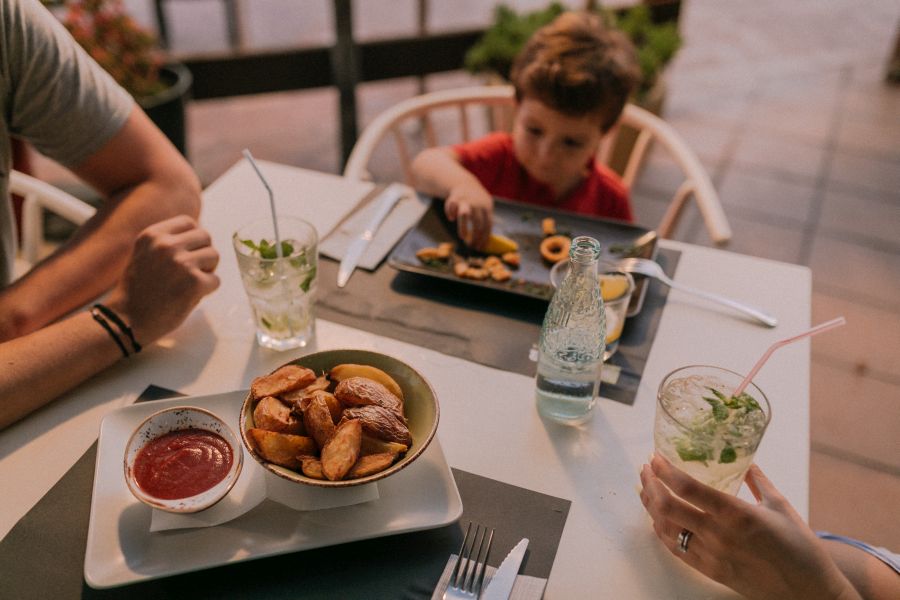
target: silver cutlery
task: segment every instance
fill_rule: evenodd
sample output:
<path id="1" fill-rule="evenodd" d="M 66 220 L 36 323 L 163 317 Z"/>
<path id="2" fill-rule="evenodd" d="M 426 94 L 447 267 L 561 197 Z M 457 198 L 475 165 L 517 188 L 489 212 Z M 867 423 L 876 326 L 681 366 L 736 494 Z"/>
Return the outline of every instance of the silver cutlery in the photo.
<path id="1" fill-rule="evenodd" d="M 749 315 L 769 327 L 775 327 L 778 322 L 776 318 L 759 309 L 717 294 L 701 290 L 676 282 L 667 276 L 660 265 L 652 260 L 640 258 L 624 258 L 617 263 L 623 270 L 655 278 L 668 286 L 724 305 Z"/>
<path id="2" fill-rule="evenodd" d="M 523 538 L 508 554 L 492 577 L 484 593 L 481 597 L 481 600 L 508 600 L 510 596 L 529 542 L 528 538 Z"/>
<path id="3" fill-rule="evenodd" d="M 494 530 L 477 524 L 473 533 L 471 521 L 467 528 L 465 536 L 449 579 L 448 584 L 443 596 L 443 600 L 466 600 L 479 598 L 485 574 L 488 556 L 493 538 Z"/>

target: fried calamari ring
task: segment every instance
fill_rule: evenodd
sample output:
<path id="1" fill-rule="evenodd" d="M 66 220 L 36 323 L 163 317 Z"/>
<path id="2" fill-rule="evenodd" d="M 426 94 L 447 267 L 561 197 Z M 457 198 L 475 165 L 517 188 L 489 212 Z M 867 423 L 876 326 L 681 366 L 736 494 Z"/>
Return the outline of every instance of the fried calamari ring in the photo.
<path id="1" fill-rule="evenodd" d="M 550 263 L 555 263 L 567 258 L 571 242 L 569 237 L 562 235 L 556 235 L 545 238 L 540 245 L 540 253 L 543 259 Z"/>

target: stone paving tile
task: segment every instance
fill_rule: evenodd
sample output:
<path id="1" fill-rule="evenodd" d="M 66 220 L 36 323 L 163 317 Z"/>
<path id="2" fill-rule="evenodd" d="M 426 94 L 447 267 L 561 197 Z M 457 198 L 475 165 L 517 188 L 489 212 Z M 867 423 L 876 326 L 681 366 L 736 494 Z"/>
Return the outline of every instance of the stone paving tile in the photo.
<path id="1" fill-rule="evenodd" d="M 900 297 L 900 264 L 897 260 L 897 252 L 864 246 L 822 234 L 813 239 L 810 266 L 813 270 L 813 280 L 815 285 L 823 285 L 837 290 L 849 296 L 857 296 L 874 305 L 885 304 Z"/>
<path id="2" fill-rule="evenodd" d="M 827 177 L 828 182 L 841 184 L 884 194 L 895 201 L 900 197 L 900 161 L 854 153 L 843 149 L 837 149 L 834 154 Z"/>
<path id="3" fill-rule="evenodd" d="M 734 164 L 740 166 L 774 171 L 806 181 L 814 182 L 821 173 L 826 151 L 822 145 L 794 135 L 770 132 L 750 127 L 737 146 L 734 157 Z"/>
<path id="4" fill-rule="evenodd" d="M 845 535 L 894 550 L 900 547 L 900 521 L 897 517 L 897 508 L 900 504 L 900 477 L 864 467 L 820 451 L 812 451 L 810 459 L 810 492 L 809 523 L 815 529 Z"/>
<path id="5" fill-rule="evenodd" d="M 895 305 L 873 306 L 856 300 L 853 295 L 841 296 L 826 292 L 814 284 L 812 303 L 812 323 L 821 323 L 842 315 L 848 320 L 845 326 L 812 339 L 812 352 L 814 357 L 833 365 L 840 365 L 849 370 L 893 384 L 900 384 L 900 371 L 897 367 L 900 357 L 900 321 Z M 884 400 L 898 402 L 900 396 L 895 396 Z"/>
<path id="6" fill-rule="evenodd" d="M 818 224 L 821 231 L 832 236 L 851 236 L 861 242 L 868 240 L 881 242 L 885 245 L 893 244 L 900 253 L 900 194 L 892 200 L 886 195 L 868 192 L 850 191 L 843 189 L 832 189 L 833 185 L 827 187 L 824 193 Z"/>
<path id="7" fill-rule="evenodd" d="M 816 191 L 812 183 L 803 183 L 761 171 L 741 169 L 733 166 L 724 175 L 718 189 L 721 200 L 729 215 L 738 214 L 764 221 L 778 221 L 787 226 L 786 220 L 794 223 L 801 230 L 810 216 Z"/>
<path id="8" fill-rule="evenodd" d="M 846 453 L 847 460 L 856 460 L 873 468 L 878 468 L 882 465 L 893 468 L 890 474 L 900 477 L 900 452 L 888 450 L 896 447 L 900 438 L 900 381 L 892 383 L 875 379 L 849 366 L 836 364 L 830 360 L 814 360 L 811 371 L 810 427 L 812 447 L 827 449 L 832 452 Z"/>

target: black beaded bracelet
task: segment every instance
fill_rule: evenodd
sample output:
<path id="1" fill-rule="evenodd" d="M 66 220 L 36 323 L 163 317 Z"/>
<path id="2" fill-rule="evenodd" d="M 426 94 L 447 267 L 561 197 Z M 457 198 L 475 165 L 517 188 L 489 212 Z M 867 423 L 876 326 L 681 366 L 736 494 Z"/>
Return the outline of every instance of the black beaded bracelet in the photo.
<path id="1" fill-rule="evenodd" d="M 99 310 L 117 326 L 122 334 L 128 338 L 132 347 L 134 354 L 139 353 L 142 349 L 141 345 L 137 342 L 131 329 L 115 312 L 103 304 L 98 303 L 93 306 L 94 308 Z"/>
<path id="2" fill-rule="evenodd" d="M 130 356 L 124 344 L 107 321 L 106 319 L 97 308 L 92 308 L 90 312 L 94 320 L 101 325 L 115 342 L 122 352 L 124 357 L 128 357 Z"/>

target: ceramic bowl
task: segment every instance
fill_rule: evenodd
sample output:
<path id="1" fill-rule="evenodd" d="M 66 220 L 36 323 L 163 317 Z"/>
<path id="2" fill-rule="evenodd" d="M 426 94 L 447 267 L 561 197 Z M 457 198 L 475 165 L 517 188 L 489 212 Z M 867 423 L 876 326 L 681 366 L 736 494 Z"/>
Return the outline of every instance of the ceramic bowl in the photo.
<path id="1" fill-rule="evenodd" d="M 136 498 L 154 508 L 175 513 L 189 513 L 198 512 L 214 505 L 228 494 L 236 482 L 242 469 L 243 455 L 241 443 L 234 430 L 216 415 L 204 409 L 187 406 L 179 406 L 166 409 L 150 415 L 135 429 L 126 445 L 124 460 L 125 479 L 129 489 Z M 142 448 L 152 440 L 167 433 L 185 429 L 197 429 L 209 431 L 219 435 L 231 446 L 233 459 L 231 467 L 224 478 L 208 490 L 189 497 L 174 499 L 161 499 L 147 493 L 136 481 L 134 470 L 135 459 Z"/>
<path id="2" fill-rule="evenodd" d="M 435 393 L 428 381 L 410 366 L 396 358 L 372 351 L 349 349 L 337 349 L 309 354 L 285 364 L 295 364 L 311 369 L 317 374 L 327 373 L 334 366 L 346 363 L 369 365 L 385 371 L 399 384 L 404 394 L 404 411 L 413 442 L 406 454 L 387 469 L 368 476 L 349 480 L 330 481 L 310 478 L 299 472 L 263 460 L 248 437 L 247 430 L 254 427 L 253 412 L 256 402 L 249 394 L 243 402 L 240 418 L 241 439 L 251 456 L 270 472 L 288 481 L 323 488 L 344 488 L 366 484 L 391 476 L 413 463 L 423 452 L 431 442 L 436 432 L 439 419 L 439 404 Z"/>

